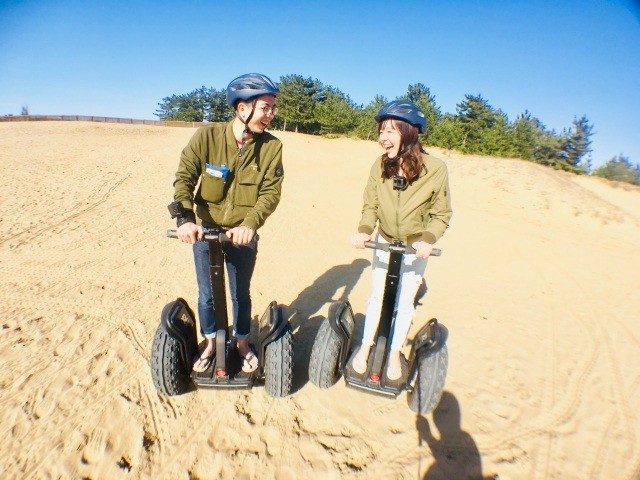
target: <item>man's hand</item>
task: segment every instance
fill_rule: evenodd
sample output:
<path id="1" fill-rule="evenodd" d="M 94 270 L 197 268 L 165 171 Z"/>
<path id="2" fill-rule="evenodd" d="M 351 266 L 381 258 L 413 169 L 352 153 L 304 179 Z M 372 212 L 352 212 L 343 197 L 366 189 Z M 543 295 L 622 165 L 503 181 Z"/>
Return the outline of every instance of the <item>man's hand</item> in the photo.
<path id="1" fill-rule="evenodd" d="M 245 245 L 251 242 L 255 235 L 255 231 L 249 227 L 244 225 L 240 225 L 231 229 L 227 231 L 227 235 L 232 241 L 234 245 Z"/>
<path id="2" fill-rule="evenodd" d="M 424 241 L 416 241 L 411 245 L 416 251 L 416 258 L 428 258 L 430 255 L 434 247 L 433 244 L 430 244 Z"/>
<path id="3" fill-rule="evenodd" d="M 191 222 L 182 224 L 182 225 L 176 229 L 176 234 L 179 240 L 185 243 L 192 244 L 197 243 L 195 242 L 204 238 L 204 231 L 202 227 Z"/>
<path id="4" fill-rule="evenodd" d="M 371 235 L 366 233 L 357 233 L 353 235 L 352 234 L 351 241 L 352 245 L 356 248 L 360 249 L 364 249 L 365 247 L 365 242 L 370 241 L 371 239 Z"/>

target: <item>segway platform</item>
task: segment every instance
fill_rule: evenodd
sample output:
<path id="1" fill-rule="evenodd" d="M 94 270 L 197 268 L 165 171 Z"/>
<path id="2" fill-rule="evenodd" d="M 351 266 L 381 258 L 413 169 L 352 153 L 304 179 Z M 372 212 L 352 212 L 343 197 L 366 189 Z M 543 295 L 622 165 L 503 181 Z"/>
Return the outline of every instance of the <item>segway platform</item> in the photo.
<path id="1" fill-rule="evenodd" d="M 359 389 L 369 393 L 387 397 L 397 397 L 406 387 L 406 381 L 408 374 L 408 369 L 407 362 L 403 354 L 401 356 L 401 365 L 402 373 L 400 378 L 393 380 L 389 379 L 384 374 L 380 376 L 372 375 L 373 355 L 370 355 L 366 371 L 361 374 L 357 373 L 352 367 L 352 360 L 354 355 L 353 354 L 345 369 L 344 374 L 346 385 L 352 388 Z"/>
<path id="2" fill-rule="evenodd" d="M 217 360 L 214 353 L 214 358 L 209 368 L 203 372 L 198 372 L 192 371 L 191 376 L 193 382 L 200 388 L 248 389 L 252 387 L 256 371 L 250 372 L 246 372 L 242 371 L 242 360 L 235 347 L 231 346 L 226 353 L 226 365 L 217 365 Z"/>

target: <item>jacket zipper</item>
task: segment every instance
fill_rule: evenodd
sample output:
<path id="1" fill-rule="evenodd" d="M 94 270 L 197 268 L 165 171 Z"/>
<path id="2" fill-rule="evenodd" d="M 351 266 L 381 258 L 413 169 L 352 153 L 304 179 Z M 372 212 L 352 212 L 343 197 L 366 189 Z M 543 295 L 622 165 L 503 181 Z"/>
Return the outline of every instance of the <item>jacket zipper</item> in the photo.
<path id="1" fill-rule="evenodd" d="M 235 160 L 235 165 L 233 165 L 233 185 L 229 188 L 233 190 L 232 191 L 231 199 L 227 203 L 225 207 L 223 218 L 223 223 L 227 225 L 228 216 L 233 211 L 235 200 L 237 184 L 237 175 L 238 167 L 241 163 L 241 158 L 246 148 L 241 148 L 243 149 L 238 149 L 238 153 Z"/>
<path id="2" fill-rule="evenodd" d="M 400 239 L 400 210 L 400 196 L 401 192 L 402 191 L 398 190 L 397 195 L 396 216 L 396 229 L 397 239 Z"/>

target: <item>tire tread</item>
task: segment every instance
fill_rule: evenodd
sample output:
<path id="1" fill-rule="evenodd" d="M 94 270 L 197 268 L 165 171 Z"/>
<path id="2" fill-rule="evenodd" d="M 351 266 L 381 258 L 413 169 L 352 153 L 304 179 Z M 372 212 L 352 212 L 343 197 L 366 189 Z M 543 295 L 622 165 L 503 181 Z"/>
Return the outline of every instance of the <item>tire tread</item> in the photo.
<path id="1" fill-rule="evenodd" d="M 183 394 L 188 390 L 189 382 L 189 372 L 186 372 L 180 360 L 181 351 L 179 342 L 168 335 L 162 325 L 159 325 L 152 344 L 151 359 L 151 374 L 154 386 L 161 393 L 167 396 L 171 396 Z"/>
<path id="2" fill-rule="evenodd" d="M 338 359 L 342 345 L 342 341 L 332 328 L 327 318 L 322 322 L 313 345 L 309 365 L 309 378 L 312 383 L 318 387 L 325 389 L 330 387 L 335 384 L 339 376 L 337 369 Z"/>
<path id="3" fill-rule="evenodd" d="M 265 386 L 267 393 L 270 397 L 284 397 L 290 394 L 292 386 L 293 358 L 293 342 L 291 329 L 288 325 L 280 336 L 275 340 L 267 345 L 265 351 Z"/>

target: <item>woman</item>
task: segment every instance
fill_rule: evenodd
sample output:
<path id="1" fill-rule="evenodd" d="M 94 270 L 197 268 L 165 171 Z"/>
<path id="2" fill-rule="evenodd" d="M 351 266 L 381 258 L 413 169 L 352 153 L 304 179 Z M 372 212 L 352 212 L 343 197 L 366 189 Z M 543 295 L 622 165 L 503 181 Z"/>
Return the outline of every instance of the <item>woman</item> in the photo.
<path id="1" fill-rule="evenodd" d="M 388 379 L 395 380 L 402 376 L 400 352 L 408 333 L 414 312 L 414 299 L 423 278 L 428 258 L 435 243 L 446 231 L 452 214 L 448 182 L 448 173 L 444 162 L 426 153 L 419 141 L 418 135 L 425 132 L 426 120 L 423 112 L 414 104 L 397 100 L 385 104 L 374 118 L 378 122 L 379 142 L 386 152 L 373 163 L 364 194 L 364 204 L 357 234 L 352 236 L 352 244 L 357 248 L 365 248 L 365 242 L 371 240 L 373 232 L 377 225 L 376 241 L 390 243 L 396 239 L 416 249 L 416 254 L 405 254 L 400 274 L 400 286 L 395 308 L 395 319 L 386 373 Z M 366 312 L 362 344 L 351 365 L 356 372 L 362 373 L 366 370 L 369 354 L 379 322 L 389 257 L 388 251 L 375 250 L 372 265 L 372 289 Z"/>

